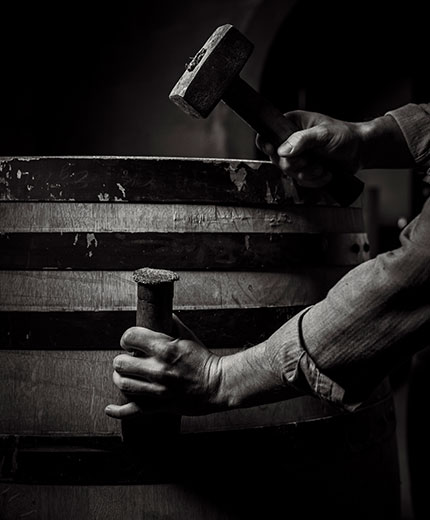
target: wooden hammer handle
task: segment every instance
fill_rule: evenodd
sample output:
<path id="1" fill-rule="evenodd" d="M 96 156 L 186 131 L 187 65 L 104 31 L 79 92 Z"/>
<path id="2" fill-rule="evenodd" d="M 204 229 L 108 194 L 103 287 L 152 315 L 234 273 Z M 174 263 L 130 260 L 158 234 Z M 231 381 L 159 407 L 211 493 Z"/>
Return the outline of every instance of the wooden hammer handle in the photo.
<path id="1" fill-rule="evenodd" d="M 167 334 L 171 334 L 173 330 L 172 310 L 173 306 L 173 280 L 154 284 L 138 283 L 137 294 L 136 325 Z M 180 415 L 176 415 L 164 413 L 154 413 L 134 416 L 122 420 L 122 438 L 128 447 L 135 449 L 144 449 L 148 442 L 153 443 L 179 433 L 181 420 Z M 146 269 L 150 277 L 157 277 L 161 271 L 157 270 Z M 145 410 L 145 403 L 136 400 L 137 404 Z M 176 275 L 165 270 L 161 275 Z M 138 351 L 134 355 L 141 355 Z"/>
<path id="2" fill-rule="evenodd" d="M 238 76 L 224 93 L 223 100 L 231 109 L 258 133 L 277 147 L 296 131 L 280 111 L 239 76 Z M 356 176 L 330 171 L 332 178 L 330 182 L 322 187 L 336 202 L 343 206 L 348 206 L 357 199 L 363 190 L 364 185 Z M 306 188 L 296 184 L 297 191 L 304 199 L 311 198 L 316 188 Z"/>
<path id="3" fill-rule="evenodd" d="M 142 284 L 138 284 L 137 295 L 136 326 L 144 327 L 152 330 L 156 332 L 161 332 L 167 334 L 171 334 L 173 327 L 173 321 L 172 317 L 173 307 L 173 283 L 160 283 L 155 289 Z"/>

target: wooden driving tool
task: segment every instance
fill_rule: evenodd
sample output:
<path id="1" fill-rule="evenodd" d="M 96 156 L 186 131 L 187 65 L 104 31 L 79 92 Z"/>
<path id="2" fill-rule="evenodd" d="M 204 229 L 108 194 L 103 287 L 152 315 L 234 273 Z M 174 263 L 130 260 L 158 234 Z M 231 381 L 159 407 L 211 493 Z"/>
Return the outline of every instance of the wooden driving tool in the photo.
<path id="1" fill-rule="evenodd" d="M 225 103 L 254 130 L 277 147 L 295 131 L 281 112 L 240 77 L 240 72 L 253 51 L 253 45 L 243 34 L 230 24 L 226 24 L 217 28 L 187 66 L 185 71 L 170 93 L 169 98 L 187 114 L 200 118 L 206 118 L 221 99 Z M 363 183 L 354 176 L 331 171 L 331 181 L 321 188 L 336 202 L 343 206 L 347 206 L 356 200 L 363 189 Z M 305 200 L 317 188 L 304 188 L 295 184 L 299 193 Z"/>
<path id="2" fill-rule="evenodd" d="M 173 330 L 172 310 L 173 304 L 174 282 L 180 278 L 176 273 L 167 270 L 147 268 L 142 268 L 134 271 L 133 278 L 137 285 L 137 302 L 136 325 L 167 334 L 171 334 Z M 133 416 L 122 420 L 122 437 L 124 442 L 130 446 L 135 447 L 143 446 L 141 442 L 149 439 L 154 441 L 179 433 L 181 416 L 161 413 L 145 414 Z M 145 411 L 145 402 L 134 401 Z M 138 351 L 134 351 L 135 356 L 143 355 Z"/>

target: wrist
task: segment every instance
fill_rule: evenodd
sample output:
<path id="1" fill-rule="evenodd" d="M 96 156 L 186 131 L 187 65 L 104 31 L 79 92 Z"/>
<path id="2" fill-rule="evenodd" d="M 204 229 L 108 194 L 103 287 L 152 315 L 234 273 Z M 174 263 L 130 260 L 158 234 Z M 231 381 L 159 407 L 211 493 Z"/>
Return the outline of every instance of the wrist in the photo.
<path id="1" fill-rule="evenodd" d="M 217 371 L 217 388 L 215 402 L 215 406 L 220 410 L 227 410 L 241 408 L 246 397 L 246 376 L 245 369 L 247 368 L 244 357 L 244 352 L 241 351 L 234 354 L 226 355 L 219 357 Z"/>
<path id="2" fill-rule="evenodd" d="M 286 399 L 297 396 L 297 391 L 283 382 L 281 372 L 274 369 L 273 364 L 267 353 L 266 342 L 236 353 L 219 358 L 219 382 L 217 396 L 217 406 L 223 410 L 250 407 Z"/>
<path id="3" fill-rule="evenodd" d="M 356 123 L 356 126 L 360 144 L 359 149 L 359 154 L 360 168 L 365 169 L 372 168 L 372 166 L 375 161 L 375 152 L 377 152 L 377 143 L 379 142 L 384 131 L 385 123 L 383 119 L 386 116 L 382 116 L 371 120 L 359 123 Z"/>
<path id="4" fill-rule="evenodd" d="M 408 166 L 410 161 L 410 155 L 402 131 L 393 117 L 389 115 L 384 115 L 369 121 L 359 123 L 355 123 L 357 133 L 359 137 L 359 160 L 361 169 L 380 168 L 399 168 Z"/>

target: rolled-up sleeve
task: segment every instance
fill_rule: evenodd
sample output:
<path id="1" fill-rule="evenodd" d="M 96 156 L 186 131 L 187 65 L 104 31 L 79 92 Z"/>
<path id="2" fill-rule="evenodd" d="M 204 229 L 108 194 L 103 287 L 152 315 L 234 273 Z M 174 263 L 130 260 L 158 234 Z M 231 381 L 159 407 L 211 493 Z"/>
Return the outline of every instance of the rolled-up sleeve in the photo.
<path id="1" fill-rule="evenodd" d="M 301 312 L 283 326 L 269 338 L 274 366 L 278 367 L 286 384 L 292 385 L 302 392 L 310 393 L 348 410 L 353 410 L 365 401 L 374 389 L 390 372 L 397 363 L 420 348 L 430 344 L 430 198 L 425 204 L 421 213 L 400 234 L 401 248 L 377 256 L 353 269 L 332 288 L 325 299 Z M 404 133 L 411 137 L 407 141 L 416 160 L 423 164 L 430 159 L 429 147 L 430 131 L 430 111 L 414 104 L 392 113 Z M 410 121 L 414 118 L 424 117 L 422 143 L 409 127 L 416 128 Z"/>
<path id="2" fill-rule="evenodd" d="M 343 407 L 349 407 L 344 405 L 344 389 L 321 371 L 316 364 L 309 353 L 303 338 L 302 329 L 303 317 L 314 308 L 308 307 L 295 316 L 274 333 L 269 339 L 266 344 L 272 364 L 273 370 L 280 373 L 284 383 L 288 386 L 293 386 L 299 393 L 312 394 Z"/>

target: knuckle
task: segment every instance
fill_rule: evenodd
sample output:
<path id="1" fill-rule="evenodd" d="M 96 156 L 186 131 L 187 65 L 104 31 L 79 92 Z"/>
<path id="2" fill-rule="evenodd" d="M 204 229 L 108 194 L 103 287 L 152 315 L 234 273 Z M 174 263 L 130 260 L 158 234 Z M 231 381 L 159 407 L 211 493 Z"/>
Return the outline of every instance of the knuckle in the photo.
<path id="1" fill-rule="evenodd" d="M 165 361 L 167 362 L 161 362 L 159 361 L 156 366 L 152 375 L 152 380 L 155 381 L 162 381 L 166 379 L 166 378 L 169 374 L 169 360 Z"/>
<path id="2" fill-rule="evenodd" d="M 122 377 L 116 372 L 114 372 L 113 375 L 113 381 L 117 388 L 122 391 L 125 392 L 129 389 L 129 385 L 127 381 L 127 380 Z"/>
<path id="3" fill-rule="evenodd" d="M 174 338 L 168 342 L 166 349 L 169 352 L 174 352 L 178 351 L 180 347 L 184 342 L 181 338 Z"/>
<path id="4" fill-rule="evenodd" d="M 330 136 L 330 130 L 328 126 L 326 125 L 320 125 L 319 128 L 319 133 L 321 141 L 327 141 Z"/>
<path id="5" fill-rule="evenodd" d="M 186 353 L 187 349 L 188 342 L 183 340 L 179 338 L 176 338 L 169 342 L 164 350 L 163 360 L 167 362 L 168 364 L 172 364 L 181 357 L 182 353 Z M 165 363 L 163 370 L 166 373 L 169 367 Z"/>
<path id="6" fill-rule="evenodd" d="M 118 388 L 123 392 L 128 393 L 132 390 L 130 385 L 128 381 L 123 378 L 119 378 L 117 384 Z"/>
<path id="7" fill-rule="evenodd" d="M 117 357 L 115 358 L 114 359 L 112 364 L 114 369 L 115 370 L 121 370 L 123 367 L 123 362 L 121 358 Z"/>
<path id="8" fill-rule="evenodd" d="M 171 394 L 168 387 L 163 385 L 158 385 L 157 387 L 153 389 L 153 395 L 159 399 L 167 399 Z"/>
<path id="9" fill-rule="evenodd" d="M 125 349 L 130 345 L 131 345 L 136 341 L 138 328 L 136 327 L 131 327 L 124 332 L 121 338 L 120 343 L 121 347 Z"/>
<path id="10" fill-rule="evenodd" d="M 168 392 L 166 387 L 164 386 L 158 386 L 153 389 L 153 393 L 156 397 L 161 398 L 163 398 L 167 396 Z"/>
<path id="11" fill-rule="evenodd" d="M 112 379 L 114 384 L 119 388 L 119 377 L 120 377 L 118 373 L 115 370 L 112 375 Z"/>

